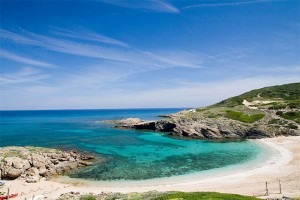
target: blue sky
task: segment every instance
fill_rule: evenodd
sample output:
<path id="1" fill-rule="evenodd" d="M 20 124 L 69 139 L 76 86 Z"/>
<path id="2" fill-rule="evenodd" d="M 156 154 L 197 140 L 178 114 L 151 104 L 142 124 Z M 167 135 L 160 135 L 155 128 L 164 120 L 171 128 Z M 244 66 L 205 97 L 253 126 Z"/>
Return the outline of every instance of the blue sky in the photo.
<path id="1" fill-rule="evenodd" d="M 74 0 L 0 0 L 1 12 L 0 42 L 1 46 L 0 63 L 0 109 L 75 109 L 98 108 L 185 107 L 198 107 L 217 102 L 223 99 L 249 90 L 266 86 L 300 81 L 300 0 L 225 0 L 221 1 L 187 0 Z"/>

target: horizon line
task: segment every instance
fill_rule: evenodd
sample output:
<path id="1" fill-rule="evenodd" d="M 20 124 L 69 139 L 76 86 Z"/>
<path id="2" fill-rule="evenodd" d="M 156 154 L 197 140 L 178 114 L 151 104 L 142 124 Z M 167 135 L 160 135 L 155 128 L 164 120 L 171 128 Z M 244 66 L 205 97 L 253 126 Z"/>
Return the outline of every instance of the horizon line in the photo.
<path id="1" fill-rule="evenodd" d="M 147 107 L 145 108 L 77 108 L 79 109 L 75 108 L 57 109 L 13 109 L 1 110 L 0 108 L 0 112 L 7 111 L 64 111 L 87 110 L 143 110 L 160 109 L 191 109 L 196 107 Z M 200 105 L 199 107 L 201 107 Z"/>

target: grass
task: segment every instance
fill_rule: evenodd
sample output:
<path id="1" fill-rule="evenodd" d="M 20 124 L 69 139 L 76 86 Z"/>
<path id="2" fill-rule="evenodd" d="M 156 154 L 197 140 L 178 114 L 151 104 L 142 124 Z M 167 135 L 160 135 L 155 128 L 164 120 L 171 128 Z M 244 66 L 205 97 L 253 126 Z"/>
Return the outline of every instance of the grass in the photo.
<path id="1" fill-rule="evenodd" d="M 154 199 L 155 200 L 257 200 L 258 198 L 247 196 L 238 195 L 234 194 L 230 194 L 211 192 L 192 192 L 188 193 L 182 192 L 175 192 L 177 193 L 166 194 Z"/>
<path id="2" fill-rule="evenodd" d="M 263 114 L 259 114 L 249 115 L 242 113 L 244 112 L 239 112 L 230 110 L 226 110 L 225 117 L 226 117 L 230 119 L 236 120 L 246 123 L 252 123 L 261 119 L 266 115 Z"/>

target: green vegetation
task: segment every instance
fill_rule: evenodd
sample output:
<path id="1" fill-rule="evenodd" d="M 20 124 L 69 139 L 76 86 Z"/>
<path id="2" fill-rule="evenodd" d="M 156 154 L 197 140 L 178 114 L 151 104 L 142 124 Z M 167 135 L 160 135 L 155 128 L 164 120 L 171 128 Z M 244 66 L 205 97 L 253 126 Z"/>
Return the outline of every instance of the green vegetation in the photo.
<path id="1" fill-rule="evenodd" d="M 92 194 L 81 195 L 74 198 L 74 196 L 63 196 L 58 199 L 62 199 L 66 200 L 68 199 L 91 200 L 118 200 L 116 199 L 125 200 L 257 200 L 257 198 L 249 196 L 244 196 L 235 194 L 231 194 L 212 192 L 165 192 L 149 191 L 151 192 L 139 193 L 130 193 L 126 194 L 118 193 L 110 193 L 106 194 L 104 193 L 96 195 Z"/>
<path id="2" fill-rule="evenodd" d="M 288 106 L 285 104 L 279 104 L 275 105 L 268 107 L 269 110 L 277 110 L 284 109 Z"/>
<path id="3" fill-rule="evenodd" d="M 238 195 L 234 194 L 230 194 L 211 192 L 192 192 L 188 193 L 182 192 L 177 192 L 175 193 L 167 194 L 160 196 L 162 197 L 155 198 L 155 200 L 196 200 L 257 200 L 257 198 L 253 197 Z"/>
<path id="4" fill-rule="evenodd" d="M 276 114 L 285 119 L 292 120 L 298 123 L 300 123 L 300 112 L 298 111 L 299 112 L 294 111 L 286 112 L 285 112 L 280 111 L 276 112 Z"/>
<path id="5" fill-rule="evenodd" d="M 225 115 L 226 117 L 231 119 L 236 120 L 247 123 L 252 123 L 261 119 L 266 115 L 262 114 L 257 114 L 251 115 L 247 115 L 242 112 L 239 112 L 231 110 L 226 110 L 226 115 Z"/>
<path id="6" fill-rule="evenodd" d="M 297 129 L 299 127 L 295 125 L 290 123 L 289 125 L 288 123 L 288 127 L 292 129 Z"/>
<path id="7" fill-rule="evenodd" d="M 92 195 L 82 195 L 80 198 L 80 200 L 96 200 L 97 199 L 96 196 Z"/>
<path id="8" fill-rule="evenodd" d="M 279 124 L 280 122 L 280 120 L 278 119 L 273 119 L 269 121 L 268 124 Z"/>
<path id="9" fill-rule="evenodd" d="M 235 97 L 229 98 L 218 103 L 214 105 L 216 106 L 231 107 L 239 106 L 237 105 L 242 105 L 244 99 L 250 102 L 254 100 L 262 100 L 266 99 L 271 100 L 283 100 L 288 103 L 288 106 L 292 106 L 294 108 L 299 108 L 300 106 L 299 98 L 300 94 L 300 83 L 292 83 L 290 84 L 286 84 L 284 85 L 267 87 L 250 91 Z"/>

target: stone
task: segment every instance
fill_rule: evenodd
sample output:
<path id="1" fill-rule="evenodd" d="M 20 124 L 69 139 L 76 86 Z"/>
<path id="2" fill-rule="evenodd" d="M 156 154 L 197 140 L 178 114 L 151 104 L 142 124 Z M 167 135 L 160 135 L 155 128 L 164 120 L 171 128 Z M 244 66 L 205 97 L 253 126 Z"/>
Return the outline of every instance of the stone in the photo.
<path id="1" fill-rule="evenodd" d="M 6 157 L 8 158 L 4 158 L 3 162 L 1 165 L 1 178 L 5 178 L 12 179 L 19 177 L 24 171 L 23 166 L 23 161 L 21 158 L 15 157 Z"/>
<path id="2" fill-rule="evenodd" d="M 46 158 L 44 156 L 36 154 L 33 154 L 32 157 L 32 163 L 33 167 L 38 167 L 45 166 L 46 164 Z"/>
<path id="3" fill-rule="evenodd" d="M 28 183 L 34 183 L 38 182 L 40 177 L 38 176 L 31 176 L 27 177 L 25 181 Z"/>
<path id="4" fill-rule="evenodd" d="M 45 166 L 40 166 L 42 167 L 39 167 L 38 171 L 39 169 L 39 175 L 45 175 L 47 172 L 47 170 Z"/>
<path id="5" fill-rule="evenodd" d="M 4 177 L 11 178 L 18 178 L 24 171 L 23 169 L 19 169 L 12 168 L 8 169 L 5 175 L 4 176 Z"/>
<path id="6" fill-rule="evenodd" d="M 29 170 L 27 170 L 26 174 L 29 176 L 38 176 L 39 174 L 39 170 L 35 167 L 30 168 Z"/>
<path id="7" fill-rule="evenodd" d="M 17 169 L 23 169 L 24 163 L 23 165 L 23 160 L 21 158 L 17 158 L 17 157 L 13 159 L 12 162 L 12 166 Z"/>

